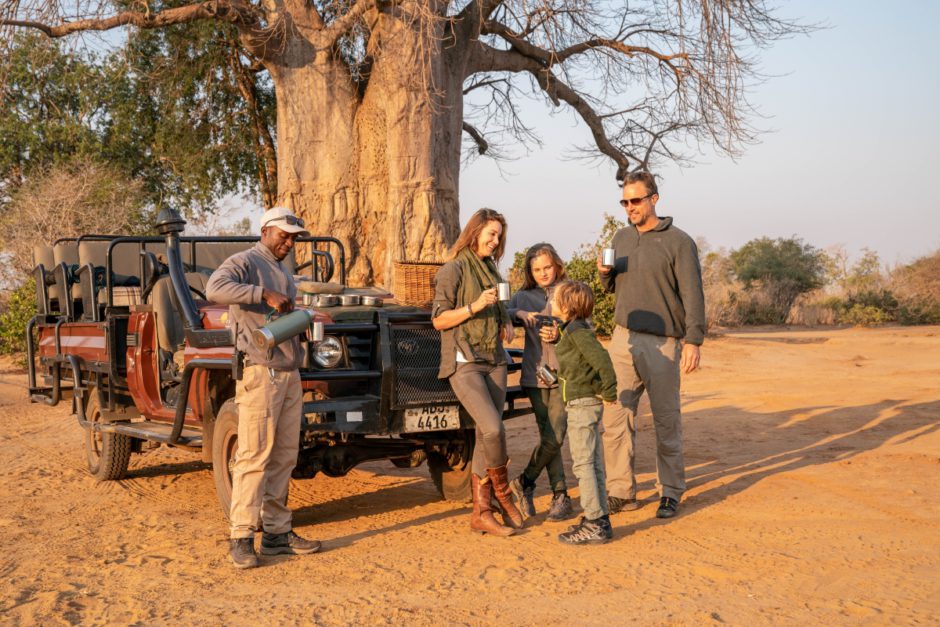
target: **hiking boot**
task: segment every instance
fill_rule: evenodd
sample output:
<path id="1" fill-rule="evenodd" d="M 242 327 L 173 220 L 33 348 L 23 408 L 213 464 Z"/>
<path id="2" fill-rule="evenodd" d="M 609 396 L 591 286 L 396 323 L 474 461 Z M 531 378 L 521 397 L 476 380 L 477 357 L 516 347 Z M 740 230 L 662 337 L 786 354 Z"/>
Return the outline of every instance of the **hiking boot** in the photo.
<path id="1" fill-rule="evenodd" d="M 260 564 L 254 548 L 254 539 L 250 537 L 248 538 L 234 538 L 230 539 L 230 558 L 237 569 L 247 569 L 256 567 Z"/>
<path id="2" fill-rule="evenodd" d="M 661 497 L 659 507 L 656 513 L 656 517 L 664 519 L 676 516 L 679 504 L 676 499 L 668 497 Z"/>
<path id="3" fill-rule="evenodd" d="M 613 496 L 609 496 L 607 501 L 609 514 L 613 514 L 625 511 L 632 511 L 637 510 L 640 506 L 640 502 L 635 499 L 625 499 Z"/>
<path id="4" fill-rule="evenodd" d="M 566 531 L 571 532 L 576 530 L 587 521 L 586 517 L 581 516 L 576 524 L 569 525 Z"/>
<path id="5" fill-rule="evenodd" d="M 275 534 L 264 532 L 262 536 L 261 547 L 261 554 L 266 555 L 289 554 L 309 554 L 317 552 L 321 549 L 321 542 L 314 540 L 307 540 L 301 537 L 291 530 L 291 531 L 279 534 Z"/>
<path id="6" fill-rule="evenodd" d="M 509 485 L 515 503 L 524 518 L 530 518 L 536 514 L 534 503 L 534 497 L 535 483 L 530 483 L 523 473 L 519 476 L 511 481 Z"/>
<path id="7" fill-rule="evenodd" d="M 609 541 L 613 536 L 611 525 L 605 516 L 594 520 L 584 520 L 579 526 L 572 530 L 558 535 L 559 542 L 572 545 L 591 544 L 603 544 Z"/>
<path id="8" fill-rule="evenodd" d="M 545 520 L 556 522 L 566 520 L 571 518 L 575 515 L 570 498 L 566 492 L 558 492 L 553 495 L 552 501 Z"/>

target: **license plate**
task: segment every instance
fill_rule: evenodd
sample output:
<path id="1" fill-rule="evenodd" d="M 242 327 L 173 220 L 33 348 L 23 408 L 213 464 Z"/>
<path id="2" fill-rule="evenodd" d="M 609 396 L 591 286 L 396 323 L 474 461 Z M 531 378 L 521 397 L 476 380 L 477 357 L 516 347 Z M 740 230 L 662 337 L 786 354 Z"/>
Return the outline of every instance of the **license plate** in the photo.
<path id="1" fill-rule="evenodd" d="M 459 407 L 451 405 L 449 406 L 434 406 L 418 408 L 410 408 L 405 410 L 404 419 L 404 432 L 410 432 L 452 430 L 460 428 Z"/>

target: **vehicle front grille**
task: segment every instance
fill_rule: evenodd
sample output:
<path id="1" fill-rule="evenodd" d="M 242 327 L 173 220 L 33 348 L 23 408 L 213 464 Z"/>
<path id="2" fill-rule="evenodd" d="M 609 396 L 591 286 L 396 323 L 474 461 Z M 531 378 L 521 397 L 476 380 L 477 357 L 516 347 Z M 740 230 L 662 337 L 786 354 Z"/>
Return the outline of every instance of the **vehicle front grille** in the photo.
<path id="1" fill-rule="evenodd" d="M 438 331 L 429 326 L 405 325 L 392 324 L 390 328 L 391 350 L 395 374 L 395 397 L 392 403 L 393 409 L 417 406 L 457 403 L 457 401 L 448 381 L 437 377 L 440 364 L 440 335 Z"/>
<path id="2" fill-rule="evenodd" d="M 371 368 L 372 356 L 374 349 L 373 337 L 373 332 L 359 332 L 345 334 L 346 347 L 349 360 L 349 368 L 356 370 L 365 370 Z"/>

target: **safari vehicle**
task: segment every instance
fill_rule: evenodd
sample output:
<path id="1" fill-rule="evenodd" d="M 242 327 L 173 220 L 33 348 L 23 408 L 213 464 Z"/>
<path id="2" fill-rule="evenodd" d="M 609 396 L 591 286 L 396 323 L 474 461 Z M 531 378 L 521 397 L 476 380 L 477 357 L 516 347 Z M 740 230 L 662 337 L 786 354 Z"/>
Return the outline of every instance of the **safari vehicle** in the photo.
<path id="1" fill-rule="evenodd" d="M 27 324 L 30 401 L 54 405 L 67 398 L 85 433 L 84 446 L 89 472 L 100 481 L 124 478 L 130 457 L 163 444 L 194 452 L 212 465 L 218 499 L 227 514 L 231 496 L 231 470 L 238 444 L 235 382 L 240 376 L 240 357 L 234 346 L 226 306 L 207 302 L 204 291 L 209 274 L 231 254 L 255 245 L 257 237 L 183 237 L 185 221 L 175 211 L 163 209 L 157 219 L 158 238 L 92 234 L 37 247 L 35 273 L 38 314 Z M 300 372 L 304 394 L 301 446 L 294 478 L 311 478 L 320 472 L 338 478 L 365 461 L 389 460 L 398 467 L 415 467 L 426 461 L 433 481 L 444 499 L 469 499 L 470 461 L 474 444 L 472 422 L 446 382 L 437 378 L 441 342 L 427 310 L 397 304 L 388 293 L 376 288 L 344 288 L 344 295 L 370 295 L 370 305 L 334 306 L 303 305 L 310 297 L 298 299 L 297 307 L 308 309 L 314 322 L 323 322 L 324 337 L 319 342 L 303 337 L 304 361 Z M 329 282 L 337 270 L 340 285 L 346 285 L 345 248 L 332 237 L 307 237 L 296 240 L 295 251 L 302 249 L 308 262 L 295 267 L 293 252 L 286 260 L 298 280 Z M 530 411 L 512 407 L 521 390 L 511 388 L 505 418 Z"/>

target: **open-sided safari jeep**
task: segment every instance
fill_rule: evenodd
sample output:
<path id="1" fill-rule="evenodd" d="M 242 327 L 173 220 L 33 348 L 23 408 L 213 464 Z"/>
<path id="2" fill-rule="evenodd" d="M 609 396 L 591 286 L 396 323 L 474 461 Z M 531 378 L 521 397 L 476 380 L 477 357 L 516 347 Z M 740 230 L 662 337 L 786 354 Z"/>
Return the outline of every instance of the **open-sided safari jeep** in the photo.
<path id="1" fill-rule="evenodd" d="M 85 431 L 84 446 L 89 472 L 101 481 L 123 478 L 131 455 L 165 444 L 198 453 L 212 465 L 218 498 L 227 514 L 231 496 L 231 468 L 237 447 L 237 411 L 233 399 L 240 361 L 228 323 L 227 307 L 206 301 L 204 290 L 209 274 L 231 254 L 254 245 L 258 237 L 183 237 L 185 221 L 173 210 L 163 210 L 156 220 L 160 238 L 89 235 L 37 247 L 35 272 L 38 313 L 27 325 L 30 400 L 53 405 L 70 397 L 73 411 Z M 445 380 L 437 379 L 440 345 L 428 311 L 398 304 L 379 288 L 344 288 L 345 295 L 373 295 L 375 305 L 327 306 L 297 304 L 325 326 L 322 342 L 303 337 L 305 356 L 301 371 L 304 399 L 300 454 L 294 477 L 342 476 L 361 462 L 387 459 L 399 467 L 416 467 L 426 460 L 432 479 L 443 497 L 452 500 L 469 499 L 470 460 L 474 443 L 472 423 Z M 342 243 L 331 237 L 298 238 L 295 248 L 309 262 L 295 267 L 293 252 L 286 260 L 298 279 L 326 283 L 338 270 L 338 283 L 346 286 L 345 251 Z M 530 411 L 512 407 L 521 390 L 509 389 L 505 418 Z"/>

